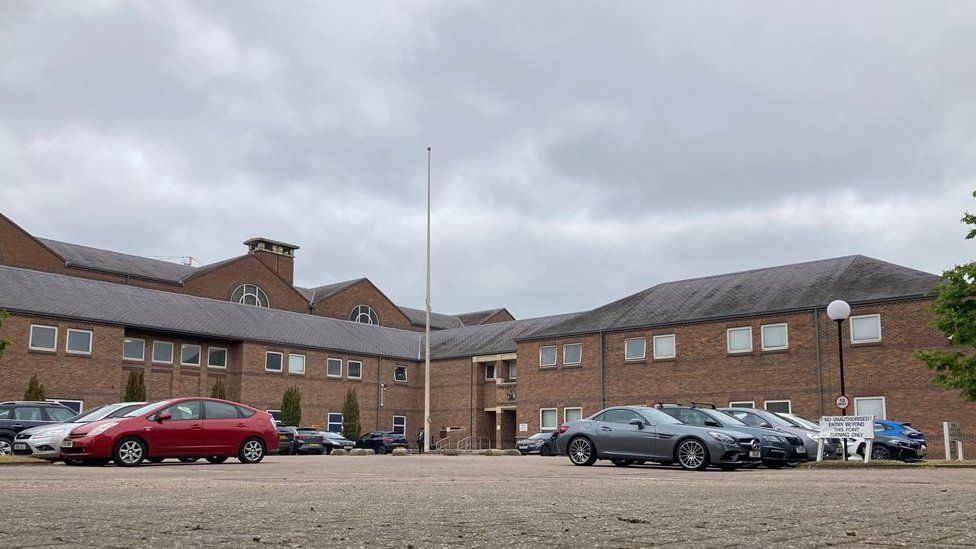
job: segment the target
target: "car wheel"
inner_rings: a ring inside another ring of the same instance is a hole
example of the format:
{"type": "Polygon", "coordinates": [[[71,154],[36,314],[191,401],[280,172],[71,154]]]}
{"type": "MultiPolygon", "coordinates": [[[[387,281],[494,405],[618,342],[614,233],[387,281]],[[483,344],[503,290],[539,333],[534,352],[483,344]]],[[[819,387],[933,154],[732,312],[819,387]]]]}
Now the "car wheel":
{"type": "Polygon", "coordinates": [[[680,443],[676,451],[676,460],[683,469],[690,470],[703,470],[708,467],[709,461],[708,450],[700,440],[694,439],[688,439],[680,443]]]}
{"type": "Polygon", "coordinates": [[[239,450],[238,459],[243,463],[251,464],[260,462],[263,458],[265,454],[265,445],[260,439],[254,438],[249,438],[243,442],[239,450]]]}
{"type": "Polygon", "coordinates": [[[213,464],[220,464],[225,462],[225,461],[229,458],[225,456],[213,456],[209,457],[204,458],[209,462],[213,464]]]}
{"type": "Polygon", "coordinates": [[[179,461],[183,463],[192,463],[196,462],[199,458],[193,457],[183,457],[179,458],[179,461]]]}
{"type": "Polygon", "coordinates": [[[12,455],[12,443],[11,439],[4,437],[0,437],[0,455],[12,455]]]}
{"type": "Polygon", "coordinates": [[[329,455],[331,455],[333,448],[330,446],[324,450],[324,454],[329,455]]]}
{"type": "Polygon", "coordinates": [[[551,455],[551,449],[547,446],[549,445],[545,445],[540,448],[540,456],[546,457],[551,455]]]}
{"type": "Polygon", "coordinates": [[[584,437],[580,436],[573,439],[569,442],[568,449],[568,454],[573,464],[579,466],[591,466],[598,459],[595,447],[591,441],[584,437]]]}
{"type": "Polygon", "coordinates": [[[387,449],[385,445],[383,445],[378,447],[375,451],[376,454],[385,454],[387,453],[387,449]]]}
{"type": "Polygon", "coordinates": [[[877,445],[872,447],[871,458],[877,460],[890,460],[892,456],[890,450],[885,446],[881,445],[877,445]]]}
{"type": "Polygon", "coordinates": [[[145,460],[151,463],[160,463],[166,458],[160,457],[150,457],[145,460]]]}
{"type": "Polygon", "coordinates": [[[116,443],[113,453],[113,460],[116,465],[122,467],[132,467],[141,464],[146,457],[147,453],[147,446],[141,439],[134,437],[125,437],[116,443]]]}
{"type": "Polygon", "coordinates": [[[631,460],[623,459],[612,459],[611,462],[615,465],[619,467],[626,467],[630,466],[633,462],[631,460]]]}

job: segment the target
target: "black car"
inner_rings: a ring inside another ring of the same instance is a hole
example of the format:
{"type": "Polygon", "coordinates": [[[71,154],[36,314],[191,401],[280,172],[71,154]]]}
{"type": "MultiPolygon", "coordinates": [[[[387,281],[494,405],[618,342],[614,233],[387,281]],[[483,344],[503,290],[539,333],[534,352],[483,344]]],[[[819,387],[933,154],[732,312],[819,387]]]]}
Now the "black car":
{"type": "Polygon", "coordinates": [[[542,456],[557,455],[556,440],[558,436],[558,432],[540,432],[517,442],[516,447],[522,455],[537,453],[542,456]]]}
{"type": "Polygon", "coordinates": [[[339,433],[326,431],[321,433],[324,438],[323,444],[325,449],[325,454],[331,454],[333,450],[339,449],[346,450],[352,450],[355,446],[355,442],[352,441],[345,438],[339,433]]]}
{"type": "Polygon", "coordinates": [[[304,427],[306,428],[298,428],[293,440],[293,452],[296,454],[325,454],[326,452],[323,433],[317,429],[304,427]]]}
{"type": "Polygon", "coordinates": [[[374,431],[363,435],[354,443],[356,448],[370,449],[379,454],[386,454],[398,447],[408,448],[408,444],[404,435],[385,431],[374,431]]]}
{"type": "Polygon", "coordinates": [[[13,440],[18,433],[26,429],[47,424],[62,423],[77,415],[75,411],[58,403],[39,401],[13,401],[0,403],[0,455],[8,455],[12,453],[13,447],[13,440]]]}
{"type": "Polygon", "coordinates": [[[289,455],[294,454],[294,439],[298,429],[292,426],[277,425],[277,430],[279,438],[279,455],[289,455]]]}

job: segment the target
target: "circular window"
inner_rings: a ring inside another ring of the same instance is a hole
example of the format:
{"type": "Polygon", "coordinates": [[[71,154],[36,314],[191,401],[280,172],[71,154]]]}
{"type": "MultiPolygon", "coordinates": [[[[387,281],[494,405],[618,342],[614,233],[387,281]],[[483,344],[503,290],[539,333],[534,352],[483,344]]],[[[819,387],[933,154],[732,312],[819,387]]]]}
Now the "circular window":
{"type": "Polygon", "coordinates": [[[358,305],[351,312],[349,319],[355,322],[373,325],[379,325],[378,317],[374,310],[370,307],[366,305],[358,305]]]}
{"type": "Polygon", "coordinates": [[[242,304],[263,307],[269,307],[269,301],[265,292],[258,286],[251,284],[243,284],[233,292],[231,300],[242,304]]]}

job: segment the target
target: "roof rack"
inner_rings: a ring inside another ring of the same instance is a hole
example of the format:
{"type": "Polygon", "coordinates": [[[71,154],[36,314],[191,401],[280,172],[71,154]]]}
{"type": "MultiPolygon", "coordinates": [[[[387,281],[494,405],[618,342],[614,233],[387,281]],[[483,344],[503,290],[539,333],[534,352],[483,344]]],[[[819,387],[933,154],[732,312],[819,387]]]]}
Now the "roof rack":
{"type": "Polygon", "coordinates": [[[654,407],[659,409],[666,405],[681,406],[683,405],[677,402],[667,402],[657,401],[659,402],[655,402],[654,407]]]}
{"type": "Polygon", "coordinates": [[[716,409],[716,407],[713,403],[709,403],[691,402],[691,407],[694,408],[703,407],[707,407],[711,409],[716,409]]]}

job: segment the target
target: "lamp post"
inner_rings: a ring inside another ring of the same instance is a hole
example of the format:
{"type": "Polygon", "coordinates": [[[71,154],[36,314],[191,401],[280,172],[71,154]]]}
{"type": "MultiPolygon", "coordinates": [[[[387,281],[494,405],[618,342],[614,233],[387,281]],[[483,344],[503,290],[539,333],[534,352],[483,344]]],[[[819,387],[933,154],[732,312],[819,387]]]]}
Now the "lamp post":
{"type": "MultiPolygon", "coordinates": [[[[843,322],[850,316],[851,309],[849,304],[842,300],[835,300],[828,305],[826,311],[829,318],[837,323],[840,382],[840,391],[842,396],[846,396],[843,349],[842,326],[843,322]]],[[[848,458],[847,439],[843,439],[843,453],[845,462],[848,458]]],[[[841,408],[841,415],[846,417],[846,408],[841,408]]]]}

